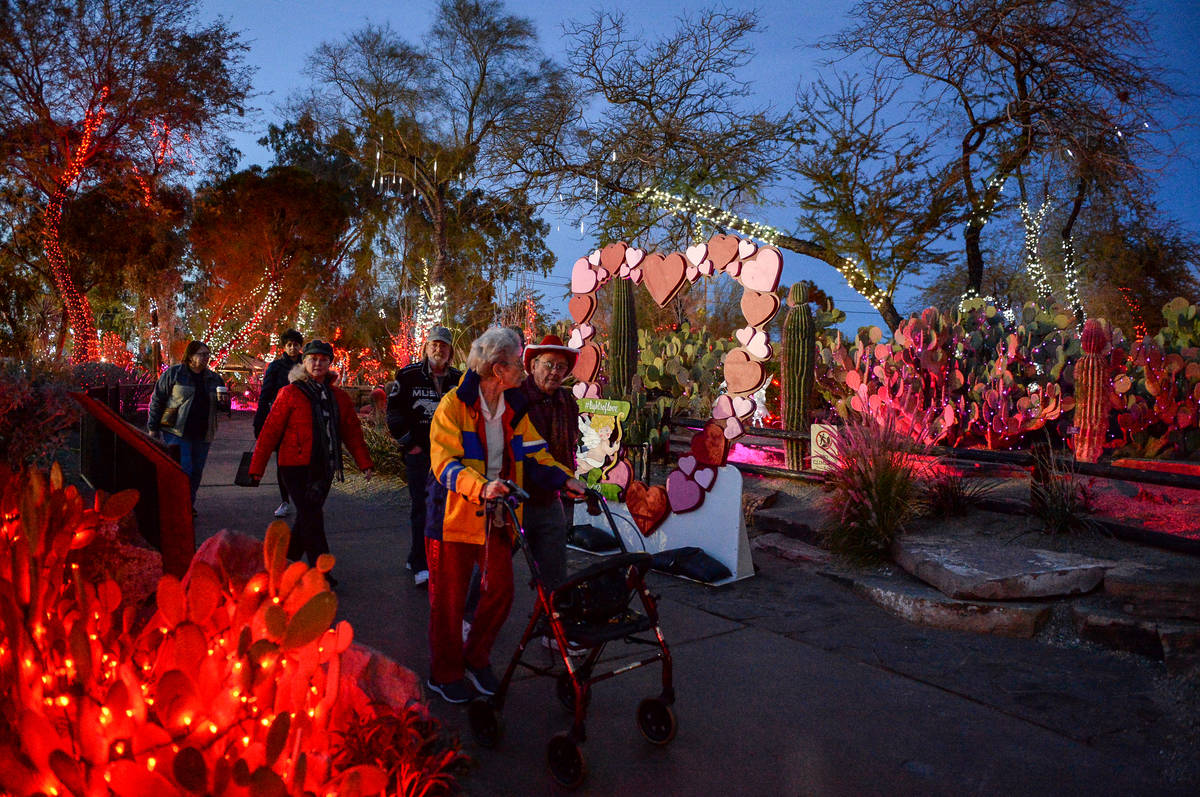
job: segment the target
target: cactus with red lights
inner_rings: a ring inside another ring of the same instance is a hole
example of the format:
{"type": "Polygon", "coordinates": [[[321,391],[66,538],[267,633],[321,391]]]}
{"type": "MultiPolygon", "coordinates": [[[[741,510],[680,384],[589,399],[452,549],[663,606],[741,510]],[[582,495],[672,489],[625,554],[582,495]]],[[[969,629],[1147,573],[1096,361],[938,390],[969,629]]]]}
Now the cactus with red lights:
{"type": "MultiPolygon", "coordinates": [[[[811,284],[805,280],[792,284],[787,300],[789,307],[783,330],[783,358],[780,377],[783,421],[785,429],[800,431],[808,424],[815,378],[816,330],[814,317],[809,305],[811,284]]],[[[799,440],[787,440],[785,446],[786,467],[798,471],[803,468],[803,448],[799,440]]]]}
{"type": "Polygon", "coordinates": [[[1097,462],[1103,450],[1108,424],[1108,407],[1107,394],[1109,374],[1108,363],[1103,353],[1108,344],[1108,336],[1102,325],[1094,318],[1085,323],[1081,336],[1083,354],[1075,364],[1075,407],[1074,424],[1077,429],[1074,448],[1076,460],[1084,462],[1097,462]]]}

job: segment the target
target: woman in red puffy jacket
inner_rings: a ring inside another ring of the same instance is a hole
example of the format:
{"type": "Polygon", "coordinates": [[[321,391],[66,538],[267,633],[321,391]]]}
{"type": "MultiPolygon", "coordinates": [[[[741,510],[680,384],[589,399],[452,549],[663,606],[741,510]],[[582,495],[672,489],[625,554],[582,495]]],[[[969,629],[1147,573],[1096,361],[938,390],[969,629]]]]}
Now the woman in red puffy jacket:
{"type": "Polygon", "coordinates": [[[278,450],[277,471],[298,509],[287,554],[289,559],[298,560],[302,554],[314,566],[318,555],[330,552],[324,530],[323,505],[335,476],[343,481],[341,449],[344,444],[367,480],[373,475],[373,464],[365,444],[353,401],[345,391],[333,385],[338,375],[329,368],[333,354],[332,345],[319,339],[310,341],[304,348],[302,360],[289,375],[290,384],[278,393],[256,442],[249,473],[256,483],[261,479],[272,452],[278,450]]]}

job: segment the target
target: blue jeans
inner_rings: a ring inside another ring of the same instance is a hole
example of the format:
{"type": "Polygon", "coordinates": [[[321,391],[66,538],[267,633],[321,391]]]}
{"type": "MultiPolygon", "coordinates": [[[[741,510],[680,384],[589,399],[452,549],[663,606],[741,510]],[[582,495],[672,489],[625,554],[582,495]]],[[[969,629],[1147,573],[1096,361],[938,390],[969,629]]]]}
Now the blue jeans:
{"type": "Polygon", "coordinates": [[[169,432],[163,431],[162,435],[164,443],[169,446],[178,446],[180,450],[180,464],[182,468],[189,477],[192,503],[194,507],[196,494],[202,478],[203,471],[212,443],[201,439],[192,439],[179,437],[169,432]]]}

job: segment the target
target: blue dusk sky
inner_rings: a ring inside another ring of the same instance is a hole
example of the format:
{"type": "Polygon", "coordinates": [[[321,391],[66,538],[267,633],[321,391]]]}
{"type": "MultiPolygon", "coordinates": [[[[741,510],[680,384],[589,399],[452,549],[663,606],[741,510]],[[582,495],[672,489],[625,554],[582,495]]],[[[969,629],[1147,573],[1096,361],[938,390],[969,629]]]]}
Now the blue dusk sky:
{"type": "MultiPolygon", "coordinates": [[[[251,123],[250,131],[235,138],[235,145],[245,154],[240,167],[270,163],[270,153],[256,143],[270,122],[281,120],[276,107],[305,84],[304,61],[320,42],[337,40],[368,23],[387,23],[413,41],[431,25],[435,0],[202,0],[199,13],[206,19],[221,17],[249,43],[248,64],[255,68],[254,86],[259,114],[251,123]]],[[[730,0],[728,7],[757,9],[763,31],[753,40],[756,51],[747,73],[757,98],[785,108],[792,103],[797,85],[816,76],[822,55],[811,46],[847,25],[851,0],[767,0],[755,4],[730,0]]],[[[566,60],[561,25],[568,19],[586,18],[594,7],[623,12],[631,24],[651,36],[671,29],[679,14],[711,7],[711,3],[656,0],[614,0],[601,6],[557,0],[507,0],[508,12],[534,20],[545,54],[560,61],[566,60]]],[[[1171,82],[1178,90],[1195,93],[1194,76],[1200,73],[1200,4],[1193,0],[1148,0],[1145,5],[1153,13],[1157,61],[1172,71],[1171,82]]],[[[1159,205],[1193,233],[1200,233],[1200,130],[1183,126],[1158,145],[1175,153],[1168,162],[1156,164],[1159,205]]],[[[594,242],[586,227],[582,235],[577,220],[556,217],[553,208],[545,213],[552,230],[547,242],[558,262],[550,276],[531,281],[546,297],[547,310],[555,317],[566,317],[565,293],[572,263],[590,251],[594,242]]],[[[809,278],[831,294],[839,307],[847,311],[846,329],[883,322],[866,301],[849,289],[834,269],[816,260],[785,251],[784,283],[809,278]]],[[[785,204],[761,210],[756,218],[788,231],[794,229],[795,215],[785,204]]],[[[1200,97],[1193,95],[1182,99],[1176,116],[1200,121],[1200,97]]],[[[913,286],[903,286],[895,299],[902,313],[915,300],[913,286]]]]}

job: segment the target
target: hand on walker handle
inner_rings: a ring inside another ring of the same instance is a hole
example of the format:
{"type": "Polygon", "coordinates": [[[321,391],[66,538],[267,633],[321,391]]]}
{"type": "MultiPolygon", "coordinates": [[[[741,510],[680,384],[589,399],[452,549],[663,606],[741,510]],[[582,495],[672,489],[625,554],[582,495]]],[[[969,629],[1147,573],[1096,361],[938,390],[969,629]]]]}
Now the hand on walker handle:
{"type": "Polygon", "coordinates": [[[564,488],[571,497],[576,499],[581,498],[585,495],[586,486],[583,482],[576,478],[570,478],[564,483],[564,488]]]}
{"type": "Polygon", "coordinates": [[[506,496],[509,492],[509,487],[501,480],[497,479],[488,482],[481,491],[481,498],[484,500],[489,500],[506,496]]]}

